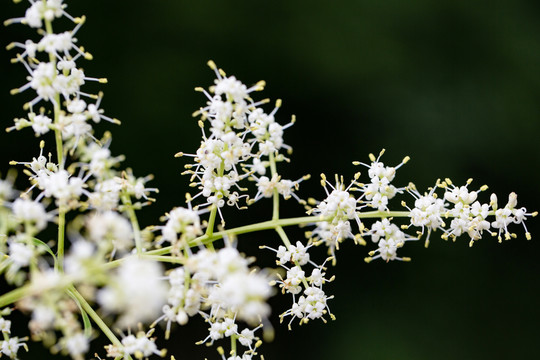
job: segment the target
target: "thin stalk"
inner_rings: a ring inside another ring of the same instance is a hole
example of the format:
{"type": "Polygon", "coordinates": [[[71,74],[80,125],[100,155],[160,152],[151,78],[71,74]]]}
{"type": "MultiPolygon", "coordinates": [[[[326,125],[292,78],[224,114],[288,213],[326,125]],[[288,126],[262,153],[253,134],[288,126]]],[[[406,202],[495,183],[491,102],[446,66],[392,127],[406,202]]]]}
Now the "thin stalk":
{"type": "MultiPolygon", "coordinates": [[[[54,105],[54,124],[57,125],[54,129],[57,158],[57,162],[60,169],[64,169],[64,163],[63,146],[62,133],[58,126],[60,119],[60,115],[61,111],[60,106],[60,94],[56,93],[54,96],[53,107],[54,105]]],[[[65,215],[66,211],[62,205],[59,206],[58,223],[58,238],[57,249],[58,271],[63,272],[64,245],[65,231],[65,215]]],[[[49,20],[45,20],[46,33],[53,34],[52,22],[49,20]]],[[[49,54],[49,60],[56,69],[56,56],[51,51],[49,54]]],[[[53,81],[55,76],[57,75],[53,75],[53,81]]]]}
{"type": "Polygon", "coordinates": [[[150,255],[146,254],[148,253],[142,253],[141,258],[154,261],[161,262],[165,262],[177,264],[185,264],[185,260],[182,258],[170,256],[150,255]]]}
{"type": "Polygon", "coordinates": [[[214,204],[211,209],[208,222],[207,227],[205,234],[207,236],[212,236],[213,234],[214,227],[216,215],[217,213],[217,206],[218,205],[214,204]]]}
{"type": "Polygon", "coordinates": [[[4,307],[14,303],[28,295],[31,291],[33,285],[29,284],[24,286],[20,287],[0,296],[0,308],[4,308],[4,307]]]}
{"type": "MultiPolygon", "coordinates": [[[[211,212],[209,216],[208,225],[206,230],[205,235],[211,236],[213,235],[215,222],[216,217],[218,208],[217,209],[218,204],[214,204],[212,207],[211,212]]],[[[222,177],[224,173],[225,168],[225,164],[224,160],[222,160],[219,167],[217,176],[222,177]]],[[[224,150],[225,152],[228,148],[228,145],[226,144],[225,143],[224,150]]],[[[213,194],[217,197],[217,192],[213,194]]]]}
{"type": "Polygon", "coordinates": [[[277,226],[275,229],[278,234],[288,250],[291,246],[290,240],[288,238],[288,237],[285,232],[281,226],[277,226]]]}
{"type": "MultiPolygon", "coordinates": [[[[70,286],[70,290],[72,294],[79,302],[81,306],[105,335],[107,336],[111,343],[119,348],[124,348],[120,341],[112,331],[95,311],[81,294],[76,290],[74,286],[70,286]]],[[[129,360],[133,360],[129,354],[126,354],[129,360]]]]}
{"type": "MultiPolygon", "coordinates": [[[[302,217],[263,221],[259,223],[237,227],[214,233],[210,236],[205,234],[190,241],[188,245],[192,247],[202,244],[207,244],[217,240],[221,239],[225,236],[237,235],[266,230],[275,229],[279,227],[307,224],[314,224],[318,222],[331,220],[331,218],[326,218],[318,216],[306,216],[302,217]]],[[[404,217],[409,217],[409,211],[372,211],[357,214],[360,219],[373,218],[404,217]]],[[[160,249],[152,250],[144,253],[144,256],[152,255],[164,255],[171,254],[172,246],[168,246],[160,249]]],[[[105,269],[110,269],[118,267],[124,260],[120,259],[105,264],[105,269]]]]}
{"type": "Polygon", "coordinates": [[[131,199],[128,194],[122,194],[122,201],[125,206],[133,229],[136,248],[137,254],[140,255],[142,254],[142,241],[140,228],[136,214],[132,204],[131,199]]]}
{"type": "Polygon", "coordinates": [[[75,278],[64,275],[63,279],[58,283],[57,283],[52,286],[43,286],[43,284],[35,283],[30,283],[26,285],[22,286],[0,296],[0,309],[11,304],[15,303],[20,300],[26,297],[31,296],[38,294],[42,294],[53,289],[63,289],[71,285],[75,278]]]}
{"type": "MultiPolygon", "coordinates": [[[[276,188],[274,188],[273,193],[273,207],[272,220],[278,220],[279,218],[279,194],[276,188]]],[[[270,162],[270,166],[272,178],[272,180],[275,176],[277,181],[277,172],[276,163],[274,155],[274,153],[270,153],[269,158],[270,162]]]]}
{"type": "Polygon", "coordinates": [[[59,208],[58,221],[58,232],[57,255],[57,268],[59,272],[63,272],[64,266],[63,268],[64,262],[64,253],[65,231],[66,220],[65,218],[66,212],[61,205],[59,208]]]}
{"type": "Polygon", "coordinates": [[[231,337],[231,356],[236,356],[237,354],[237,346],[236,342],[237,336],[238,335],[234,334],[231,337]]]}

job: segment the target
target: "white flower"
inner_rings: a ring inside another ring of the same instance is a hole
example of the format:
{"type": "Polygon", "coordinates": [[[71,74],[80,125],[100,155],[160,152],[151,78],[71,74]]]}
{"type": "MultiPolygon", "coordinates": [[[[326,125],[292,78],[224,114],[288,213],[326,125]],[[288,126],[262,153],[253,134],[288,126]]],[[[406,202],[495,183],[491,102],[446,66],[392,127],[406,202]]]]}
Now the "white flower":
{"type": "Polygon", "coordinates": [[[43,305],[38,303],[33,309],[32,314],[32,318],[30,321],[29,326],[33,331],[38,332],[48,330],[53,328],[54,323],[56,319],[56,314],[54,309],[48,306],[43,305]]]}
{"type": "Polygon", "coordinates": [[[16,241],[9,241],[9,258],[17,268],[25,267],[29,265],[31,260],[34,256],[34,250],[27,245],[16,241]]]}
{"type": "Polygon", "coordinates": [[[57,92],[54,86],[54,82],[57,77],[57,71],[53,63],[41,62],[37,66],[32,72],[31,76],[30,85],[37,92],[38,96],[46,101],[53,98],[57,92]]]}
{"type": "Polygon", "coordinates": [[[2,317],[0,317],[0,332],[3,333],[10,334],[11,322],[10,320],[7,320],[2,317]]]}
{"type": "Polygon", "coordinates": [[[75,334],[70,336],[65,339],[66,349],[68,350],[69,354],[75,357],[86,353],[89,349],[89,340],[84,334],[80,333],[75,334]]]}
{"type": "Polygon", "coordinates": [[[87,222],[87,227],[90,240],[94,241],[97,245],[103,241],[107,241],[111,242],[116,250],[125,251],[129,250],[134,246],[133,237],[133,231],[130,223],[127,219],[116,212],[112,211],[106,211],[101,213],[97,212],[89,216],[87,222]]]}
{"type": "Polygon", "coordinates": [[[41,203],[27,199],[19,198],[14,201],[12,209],[13,209],[13,214],[18,222],[26,224],[30,224],[35,227],[35,231],[40,231],[46,228],[48,222],[50,217],[45,210],[44,206],[41,203]]]}
{"type": "Polygon", "coordinates": [[[26,348],[26,344],[17,337],[13,337],[3,341],[0,341],[0,355],[3,354],[11,358],[12,359],[16,359],[17,357],[17,353],[20,347],[22,346],[26,348]]]}
{"type": "Polygon", "coordinates": [[[44,115],[40,114],[35,116],[31,118],[32,124],[32,128],[36,134],[37,135],[42,135],[46,133],[50,130],[48,126],[52,124],[52,119],[44,115]]]}
{"type": "Polygon", "coordinates": [[[120,317],[118,320],[118,325],[124,328],[136,326],[138,322],[147,322],[155,320],[161,312],[163,306],[167,295],[166,285],[162,280],[162,269],[159,263],[137,259],[136,257],[131,257],[124,260],[112,280],[111,284],[98,292],[97,300],[102,305],[105,310],[113,312],[120,312],[120,317]]]}

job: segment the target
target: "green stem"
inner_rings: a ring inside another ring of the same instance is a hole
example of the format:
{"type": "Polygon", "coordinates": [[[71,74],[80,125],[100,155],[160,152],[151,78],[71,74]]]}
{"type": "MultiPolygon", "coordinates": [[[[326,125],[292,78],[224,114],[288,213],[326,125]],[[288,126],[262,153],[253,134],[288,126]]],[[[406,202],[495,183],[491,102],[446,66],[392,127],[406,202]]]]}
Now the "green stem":
{"type": "Polygon", "coordinates": [[[237,354],[237,345],[236,343],[237,335],[233,334],[231,337],[231,354],[232,356],[236,356],[237,354]]]}
{"type": "Polygon", "coordinates": [[[174,256],[167,256],[153,255],[149,255],[146,253],[141,254],[141,258],[154,261],[161,262],[165,262],[177,264],[185,264],[185,259],[174,256]]]}
{"type": "Polygon", "coordinates": [[[290,250],[291,244],[285,232],[281,226],[277,226],[275,229],[278,234],[288,250],[289,248],[290,250]]]}
{"type": "MultiPolygon", "coordinates": [[[[54,97],[54,124],[57,125],[54,130],[56,146],[58,166],[62,169],[64,168],[62,131],[58,127],[60,115],[60,94],[56,93],[54,97]]],[[[46,33],[53,34],[52,22],[48,20],[45,20],[46,33]]],[[[56,57],[54,53],[50,51],[49,56],[49,61],[56,69],[56,57]]],[[[53,75],[53,81],[56,76],[57,75],[53,75]]]]}
{"type": "MultiPolygon", "coordinates": [[[[60,115],[61,111],[60,104],[60,94],[56,93],[54,96],[54,124],[56,125],[54,129],[57,158],[57,162],[60,169],[64,169],[64,160],[63,149],[62,130],[58,127],[60,120],[60,115]]],[[[59,206],[58,225],[58,246],[57,251],[58,265],[57,267],[58,271],[63,272],[64,245],[65,229],[65,214],[66,212],[62,205],[59,206]]],[[[52,22],[48,20],[45,20],[46,33],[53,34],[52,22]]],[[[56,69],[56,57],[54,53],[50,52],[49,55],[49,61],[56,69]]],[[[53,75],[53,81],[55,76],[57,75],[53,75]]]]}
{"type": "MultiPolygon", "coordinates": [[[[273,194],[273,207],[272,220],[278,220],[279,218],[279,194],[276,187],[275,189],[274,187],[273,194]]],[[[270,153],[269,155],[271,174],[273,179],[278,177],[274,153],[270,153]]]]}
{"type": "Polygon", "coordinates": [[[5,307],[6,306],[14,303],[28,295],[28,293],[30,293],[32,287],[31,284],[29,284],[22,287],[20,287],[0,296],[0,309],[5,307]]]}
{"type": "MultiPolygon", "coordinates": [[[[218,208],[216,203],[212,207],[208,222],[208,225],[206,230],[205,235],[212,236],[214,231],[214,226],[218,208]]],[[[222,160],[219,167],[217,176],[222,177],[224,173],[225,168],[225,164],[224,160],[222,160]]],[[[225,143],[224,150],[225,152],[228,148],[228,145],[226,144],[225,143]]],[[[217,196],[217,192],[215,192],[214,195],[217,196]]]]}
{"type": "Polygon", "coordinates": [[[30,283],[21,287],[15,289],[7,293],[0,296],[0,309],[11,304],[15,303],[20,300],[26,297],[45,293],[53,289],[62,289],[70,286],[75,279],[73,277],[65,276],[64,274],[63,279],[51,286],[44,286],[40,283],[30,283]]]}
{"type": "MultiPolygon", "coordinates": [[[[214,241],[221,239],[225,236],[237,235],[254,232],[273,229],[280,227],[307,224],[330,220],[332,218],[325,218],[318,216],[307,216],[300,217],[266,221],[254,224],[234,228],[214,233],[210,236],[205,234],[190,241],[188,246],[198,246],[201,244],[208,244],[214,241]]],[[[408,211],[372,211],[368,212],[360,213],[358,215],[359,219],[372,218],[405,217],[410,216],[408,211]]],[[[168,246],[163,248],[149,251],[144,253],[144,256],[153,255],[163,255],[170,254],[172,250],[172,246],[168,246]]],[[[107,263],[105,266],[106,269],[117,268],[124,260],[120,259],[107,263]]]]}
{"type": "Polygon", "coordinates": [[[136,214],[132,204],[130,196],[126,194],[122,194],[122,201],[125,206],[133,229],[136,248],[137,254],[140,255],[142,254],[142,241],[140,228],[136,214]]]}
{"type": "Polygon", "coordinates": [[[65,227],[66,221],[65,217],[66,213],[61,205],[59,209],[58,220],[58,232],[57,255],[57,269],[59,272],[63,272],[64,258],[64,253],[65,231],[65,227]]]}
{"type": "Polygon", "coordinates": [[[212,236],[213,234],[214,227],[216,215],[217,213],[217,206],[215,203],[212,207],[208,222],[207,228],[205,234],[207,236],[212,236]]]}
{"type": "MultiPolygon", "coordinates": [[[[105,323],[97,313],[90,305],[82,295],[76,290],[74,286],[70,286],[70,290],[72,294],[79,302],[81,306],[105,335],[107,336],[111,343],[121,349],[123,346],[119,339],[116,337],[112,331],[105,323]]],[[[131,355],[127,354],[128,359],[132,360],[131,355]]]]}

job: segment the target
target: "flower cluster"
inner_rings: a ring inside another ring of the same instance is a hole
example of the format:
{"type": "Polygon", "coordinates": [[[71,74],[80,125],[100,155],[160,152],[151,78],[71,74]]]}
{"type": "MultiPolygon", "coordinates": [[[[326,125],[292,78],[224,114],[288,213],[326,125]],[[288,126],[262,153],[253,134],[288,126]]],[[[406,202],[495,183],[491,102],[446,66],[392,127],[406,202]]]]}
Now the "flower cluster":
{"type": "Polygon", "coordinates": [[[471,245],[486,235],[508,240],[518,236],[510,230],[513,223],[523,225],[526,239],[532,239],[524,221],[538,214],[517,206],[517,195],[511,192],[507,204],[501,208],[494,193],[487,204],[478,199],[487,186],[471,191],[471,179],[463,186],[456,186],[447,178],[421,194],[411,182],[406,188],[393,185],[397,170],[410,160],[407,156],[395,168],[380,161],[384,150],[377,156],[369,154],[370,163],[354,162],[367,168],[369,183],[359,183],[361,173],[356,173],[348,185],[337,175],[333,184],[322,174],[321,183],[327,196],[321,201],[303,201],[297,194],[300,182],[309,179],[309,175],[296,180],[284,179],[276,168],[293,149],[283,141],[283,132],[295,122],[295,117],[284,126],[274,119],[282,100],[268,113],[261,107],[270,100],[254,101],[251,96],[265,87],[263,80],[249,87],[209,62],[217,78],[209,89],[196,88],[206,96],[207,104],[194,113],[202,132],[202,142],[194,154],[177,153],[194,158],[185,171],[198,193],[186,196],[186,207],[175,207],[162,218],[162,224],[140,228],[136,211],[154,201],[151,195],[159,190],[146,186],[153,176],[136,177],[131,169],[120,169],[124,156],[113,156],[110,150],[111,136],[108,132],[97,138],[92,125],[103,121],[119,124],[119,120],[106,116],[101,108],[103,93],[89,94],[82,89],[88,81],[106,83],[106,79],[88,77],[78,62],[93,58],[75,38],[86,19],[69,15],[63,0],[30,0],[24,17],[7,20],[6,24],[20,23],[36,30],[38,38],[10,44],[7,49],[20,51],[12,61],[23,65],[28,73],[27,82],[11,93],[36,92],[24,106],[25,118],[17,118],[7,131],[31,129],[36,137],[55,139],[50,150],[41,139],[37,156],[28,161],[11,161],[11,165],[21,165],[29,183],[26,192],[14,190],[14,171],[0,181],[0,271],[11,290],[0,293],[0,354],[15,360],[29,338],[12,336],[10,316],[13,307],[29,315],[30,336],[56,352],[78,360],[86,358],[97,328],[111,341],[106,348],[108,357],[128,360],[167,355],[156,346],[155,327],[162,324],[169,339],[173,324],[186,325],[192,317],[200,315],[208,326],[208,335],[197,344],[231,343],[228,358],[221,346],[216,349],[223,360],[251,360],[256,356],[263,339],[271,336],[269,299],[277,290],[292,298],[292,305],[280,315],[281,323],[287,318],[289,330],[296,319],[301,325],[315,319],[334,319],[327,302],[333,298],[323,285],[335,279],[327,276],[327,263],[336,264],[336,252],[345,238],[366,246],[365,236],[378,246],[364,260],[411,260],[397,254],[405,243],[425,237],[427,247],[432,233],[439,229],[444,240],[468,236],[471,245]],[[262,244],[276,254],[278,270],[261,270],[254,266],[255,258],[245,256],[235,248],[238,235],[270,229],[275,231],[282,242],[276,248],[262,244]],[[226,205],[242,210],[264,198],[272,198],[272,218],[264,222],[226,229],[222,208],[226,205]],[[292,198],[306,207],[308,216],[284,219],[280,217],[280,200],[292,198]],[[306,224],[316,228],[306,233],[308,241],[291,243],[283,227],[306,224]],[[391,201],[401,194],[414,197],[414,206],[392,211],[391,201]],[[326,245],[329,257],[317,264],[309,252],[317,245],[326,245]],[[70,31],[54,32],[59,17],[72,26],[70,31]],[[52,229],[58,234],[55,241],[49,240],[52,229]],[[251,180],[255,191],[244,187],[251,180]],[[222,226],[214,224],[219,214],[222,226]]]}
{"type": "Polygon", "coordinates": [[[371,230],[366,233],[370,235],[373,242],[378,244],[378,249],[370,252],[370,257],[366,258],[366,261],[369,262],[375,259],[380,258],[385,261],[396,260],[408,261],[410,259],[406,257],[401,258],[397,256],[397,249],[403,246],[406,241],[417,240],[417,238],[409,236],[402,231],[400,229],[397,225],[391,223],[389,219],[385,218],[383,220],[377,221],[372,225],[371,230]]]}
{"type": "Polygon", "coordinates": [[[239,200],[245,198],[249,204],[264,197],[271,197],[275,191],[287,198],[292,196],[298,199],[294,193],[302,179],[294,181],[281,178],[275,171],[275,162],[286,160],[284,156],[278,153],[283,149],[287,150],[291,148],[283,142],[283,131],[293,124],[295,119],[283,126],[276,122],[274,117],[281,104],[281,100],[277,101],[274,109],[267,115],[260,106],[268,102],[268,98],[255,103],[250,96],[252,92],[263,90],[265,83],[261,81],[249,88],[233,76],[228,77],[223,70],[217,68],[214,62],[209,61],[209,65],[214,71],[216,75],[215,85],[207,91],[202,88],[196,88],[207,97],[207,105],[193,114],[201,117],[199,124],[202,130],[203,139],[199,148],[195,154],[178,153],[177,156],[190,156],[194,158],[195,164],[186,165],[186,174],[191,175],[192,187],[196,187],[200,190],[192,199],[202,196],[207,201],[197,207],[216,207],[222,219],[220,208],[226,205],[239,207],[239,200]],[[244,178],[249,178],[257,183],[257,193],[251,201],[245,189],[239,184],[244,178]],[[266,176],[267,168],[274,166],[270,177],[266,176]],[[205,130],[206,124],[209,124],[209,136],[205,130]]]}
{"type": "Polygon", "coordinates": [[[489,203],[482,203],[477,200],[479,193],[488,190],[486,184],[473,192],[467,188],[472,183],[472,179],[468,180],[465,186],[455,186],[449,178],[442,182],[437,181],[436,186],[430,189],[428,193],[422,195],[413,187],[407,191],[415,197],[415,206],[410,211],[410,226],[420,227],[422,235],[427,228],[426,247],[429,243],[429,236],[433,230],[440,229],[444,232],[441,238],[454,240],[465,233],[469,236],[470,247],[483,236],[484,232],[498,237],[500,243],[503,235],[506,240],[517,236],[508,230],[508,226],[513,223],[523,225],[527,239],[532,238],[526,227],[525,221],[528,216],[536,216],[536,212],[528,213],[525,207],[517,208],[517,194],[510,193],[508,202],[504,208],[498,208],[497,196],[492,193],[489,203]],[[444,189],[443,198],[439,198],[435,192],[440,188],[444,189]],[[490,216],[495,216],[494,222],[489,222],[490,216]],[[497,231],[490,231],[491,227],[497,231]]]}
{"type": "Polygon", "coordinates": [[[377,158],[372,154],[369,154],[371,164],[367,164],[359,162],[354,162],[355,165],[362,165],[368,168],[368,175],[370,178],[370,183],[362,186],[360,191],[364,194],[359,198],[369,207],[382,211],[388,210],[388,201],[394,197],[398,193],[403,192],[404,188],[397,188],[393,185],[391,183],[395,176],[396,170],[409,161],[410,157],[405,157],[399,165],[395,167],[386,166],[379,160],[386,150],[383,149],[377,158]]]}
{"type": "Polygon", "coordinates": [[[234,343],[237,339],[243,346],[247,347],[244,356],[251,358],[255,351],[258,338],[253,334],[256,330],[262,327],[271,311],[266,301],[272,293],[269,275],[264,272],[248,269],[249,262],[234,247],[226,247],[216,251],[202,249],[186,258],[184,266],[173,269],[168,276],[170,286],[167,297],[167,305],[163,306],[163,314],[157,321],[167,321],[167,338],[170,331],[171,323],[186,324],[189,318],[198,314],[202,315],[209,325],[209,335],[199,343],[212,342],[229,337],[234,343]],[[239,330],[240,321],[252,326],[239,330]]]}
{"type": "Polygon", "coordinates": [[[154,355],[164,357],[166,353],[166,349],[158,350],[157,346],[155,343],[156,338],[151,337],[154,331],[153,329],[145,333],[144,331],[138,331],[136,335],[131,334],[124,335],[121,342],[122,346],[114,345],[110,345],[106,347],[108,357],[117,358],[126,358],[130,355],[134,355],[138,359],[147,358],[154,355]]]}
{"type": "Polygon", "coordinates": [[[282,322],[286,316],[291,316],[289,323],[289,330],[294,319],[298,318],[302,324],[314,319],[321,319],[326,322],[324,315],[328,314],[332,319],[336,319],[330,311],[326,302],[334,297],[332,296],[327,296],[321,287],[327,282],[333,281],[334,277],[326,280],[325,265],[328,260],[332,260],[332,257],[327,259],[323,264],[319,265],[312,261],[308,252],[311,245],[305,246],[298,240],[295,245],[285,242],[286,246],[280,245],[277,250],[265,246],[262,248],[267,248],[275,252],[278,259],[276,263],[286,270],[286,277],[280,276],[279,280],[274,282],[281,288],[283,294],[288,293],[292,295],[292,307],[280,315],[282,322]],[[313,267],[311,273],[306,273],[306,265],[313,267]],[[301,294],[298,298],[297,294],[301,294]]]}
{"type": "Polygon", "coordinates": [[[348,186],[344,184],[343,178],[336,175],[335,186],[328,182],[325,175],[321,175],[321,182],[327,197],[319,202],[313,200],[309,202],[317,206],[308,211],[308,213],[318,215],[320,220],[316,224],[316,228],[306,234],[314,244],[325,244],[328,248],[329,253],[335,258],[335,251],[339,248],[339,244],[346,239],[353,239],[355,243],[362,245],[366,244],[363,236],[372,236],[373,242],[378,243],[379,248],[370,254],[375,258],[382,258],[386,260],[403,259],[396,256],[396,250],[403,245],[404,241],[414,239],[407,236],[393,224],[391,227],[388,219],[376,222],[370,230],[366,230],[364,225],[360,218],[362,214],[361,210],[368,208],[374,208],[380,216],[385,218],[389,216],[388,204],[390,199],[394,198],[396,194],[404,192],[405,188],[397,188],[391,183],[396,174],[396,170],[409,161],[409,157],[405,157],[401,163],[395,167],[386,166],[380,159],[386,150],[383,149],[376,158],[373,154],[369,154],[370,164],[354,161],[354,165],[362,165],[368,168],[369,184],[358,183],[361,174],[357,172],[348,186]],[[353,230],[350,221],[354,219],[359,230],[353,230]],[[353,192],[359,192],[360,196],[355,197],[353,192]],[[388,225],[382,227],[383,223],[388,225]]]}
{"type": "MultiPolygon", "coordinates": [[[[143,242],[134,211],[153,200],[148,195],[158,190],[145,185],[152,177],[136,177],[131,170],[117,169],[124,156],[113,156],[109,149],[111,137],[107,132],[98,140],[94,134],[93,125],[103,120],[118,124],[118,120],[106,116],[101,108],[103,93],[89,94],[82,88],[89,81],[105,83],[107,79],[88,77],[78,62],[93,57],[79,45],[75,36],[85,22],[85,17],[73,17],[67,11],[63,0],[31,1],[24,17],[7,20],[6,25],[19,23],[35,29],[39,38],[9,44],[7,50],[19,50],[12,62],[22,64],[28,73],[28,82],[12,90],[12,94],[33,91],[36,96],[22,108],[27,112],[25,118],[17,118],[8,131],[30,128],[38,138],[54,133],[54,150],[47,154],[45,141],[40,141],[39,154],[30,161],[12,161],[11,165],[22,165],[31,185],[18,199],[12,187],[13,175],[0,182],[0,269],[5,270],[6,280],[10,285],[42,288],[46,284],[49,291],[40,296],[29,296],[17,302],[17,307],[33,316],[29,326],[33,338],[40,339],[54,351],[68,354],[75,359],[83,359],[89,348],[91,329],[82,303],[86,300],[72,287],[74,283],[84,290],[88,301],[98,301],[106,312],[121,313],[116,324],[121,327],[133,326],[139,321],[149,321],[148,314],[155,315],[149,299],[134,295],[139,287],[134,286],[133,277],[136,270],[142,271],[137,283],[156,274],[157,285],[163,270],[152,273],[154,263],[143,269],[130,261],[125,262],[116,276],[107,276],[103,264],[109,260],[127,256],[135,249],[140,253],[143,249],[143,242]],[[58,228],[58,238],[56,243],[40,241],[40,236],[53,222],[58,228]],[[65,18],[74,25],[71,30],[56,33],[53,25],[58,18],[65,18]]],[[[12,339],[2,344],[8,356],[16,359],[16,340],[12,339]]]]}
{"type": "Polygon", "coordinates": [[[327,195],[326,199],[318,203],[316,207],[307,212],[320,216],[321,221],[317,222],[316,229],[306,234],[316,243],[323,243],[328,247],[330,255],[335,256],[335,250],[339,249],[339,243],[348,238],[354,239],[362,243],[363,239],[359,236],[355,236],[351,227],[350,220],[354,219],[362,231],[363,226],[358,216],[358,210],[360,206],[359,200],[352,196],[350,192],[356,189],[352,186],[357,185],[356,181],[359,177],[361,173],[357,173],[353,181],[346,187],[341,179],[336,176],[336,182],[334,186],[328,182],[325,175],[321,173],[321,183],[327,195]],[[331,188],[331,193],[327,186],[331,188]]]}
{"type": "Polygon", "coordinates": [[[21,347],[28,351],[27,344],[24,342],[28,339],[11,336],[11,321],[6,319],[4,316],[8,316],[11,312],[11,309],[8,308],[0,310],[0,331],[2,335],[2,340],[0,340],[0,358],[3,354],[11,359],[16,359],[18,351],[21,347]]]}

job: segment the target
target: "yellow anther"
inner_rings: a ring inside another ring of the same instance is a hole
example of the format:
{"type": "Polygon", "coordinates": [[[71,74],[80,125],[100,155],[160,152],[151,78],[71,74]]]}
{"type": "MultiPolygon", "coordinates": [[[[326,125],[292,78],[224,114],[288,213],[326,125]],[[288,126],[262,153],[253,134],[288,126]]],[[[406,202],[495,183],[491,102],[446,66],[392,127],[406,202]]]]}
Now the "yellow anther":
{"type": "Polygon", "coordinates": [[[183,152],[179,152],[174,155],[175,158],[181,157],[185,154],[183,152]]]}
{"type": "Polygon", "coordinates": [[[369,263],[374,259],[370,257],[366,257],[365,259],[364,257],[364,261],[367,263],[369,263]]]}
{"type": "Polygon", "coordinates": [[[360,165],[361,163],[358,161],[353,161],[352,164],[356,166],[360,165]]]}
{"type": "Polygon", "coordinates": [[[207,63],[207,64],[212,70],[216,70],[217,68],[217,67],[214,61],[213,60],[209,60],[207,63]]]}
{"type": "Polygon", "coordinates": [[[108,81],[106,78],[100,78],[98,79],[99,83],[105,84],[109,82],[108,81]]]}
{"type": "Polygon", "coordinates": [[[87,60],[93,60],[93,55],[91,53],[87,52],[84,53],[84,58],[87,60]]]}
{"type": "Polygon", "coordinates": [[[86,20],[86,16],[84,15],[80,16],[82,17],[78,17],[74,19],[74,22],[77,24],[84,24],[84,23],[86,20]]]}
{"type": "Polygon", "coordinates": [[[525,235],[527,240],[531,240],[532,238],[531,234],[528,232],[527,231],[525,235]]]}
{"type": "Polygon", "coordinates": [[[370,161],[375,162],[376,160],[375,156],[371,153],[370,152],[369,157],[370,161]]]}
{"type": "Polygon", "coordinates": [[[258,91],[262,91],[266,85],[266,82],[263,80],[261,80],[257,82],[255,86],[255,90],[258,91]]]}
{"type": "Polygon", "coordinates": [[[407,155],[402,161],[403,164],[406,164],[410,159],[409,155],[408,157],[407,155]]]}

